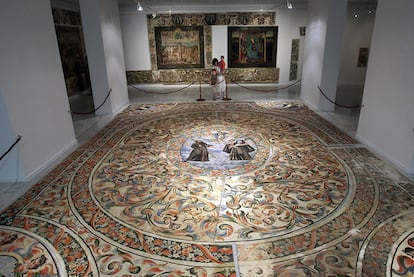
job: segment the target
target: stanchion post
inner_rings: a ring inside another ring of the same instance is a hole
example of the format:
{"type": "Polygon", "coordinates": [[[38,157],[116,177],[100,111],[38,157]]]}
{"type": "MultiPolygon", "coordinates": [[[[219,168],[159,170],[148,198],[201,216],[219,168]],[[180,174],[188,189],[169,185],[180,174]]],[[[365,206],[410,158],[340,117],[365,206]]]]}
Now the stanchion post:
{"type": "Polygon", "coordinates": [[[226,81],[226,85],[225,96],[223,99],[225,101],[229,101],[232,99],[228,97],[228,85],[226,81]]]}
{"type": "Polygon", "coordinates": [[[202,98],[201,85],[202,79],[201,81],[202,76],[201,78],[202,71],[200,74],[199,83],[199,99],[198,97],[197,101],[206,101],[204,100],[206,99],[202,98]]]}

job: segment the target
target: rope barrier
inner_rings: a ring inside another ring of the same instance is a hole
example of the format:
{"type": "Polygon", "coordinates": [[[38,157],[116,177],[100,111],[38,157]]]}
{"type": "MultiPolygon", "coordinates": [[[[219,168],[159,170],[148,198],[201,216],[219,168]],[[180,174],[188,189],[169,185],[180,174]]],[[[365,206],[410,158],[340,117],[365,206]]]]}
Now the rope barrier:
{"type": "Polygon", "coordinates": [[[98,107],[91,111],[87,112],[77,112],[69,111],[73,114],[76,114],[81,115],[90,114],[94,113],[102,107],[105,103],[109,97],[111,92],[112,92],[112,88],[111,88],[108,93],[104,100],[98,107]]]}
{"type": "Polygon", "coordinates": [[[321,94],[331,103],[337,106],[345,108],[360,108],[361,106],[362,105],[348,106],[339,104],[334,101],[333,101],[327,97],[327,96],[318,85],[318,88],[321,94]]]}
{"type": "Polygon", "coordinates": [[[6,152],[1,155],[0,160],[1,160],[14,148],[17,143],[21,140],[22,136],[19,135],[15,141],[9,148],[6,152]]]}
{"type": "Polygon", "coordinates": [[[249,88],[245,86],[241,85],[233,80],[231,79],[230,81],[240,87],[246,89],[258,92],[276,92],[283,89],[286,89],[295,85],[301,82],[301,80],[299,80],[295,82],[294,83],[287,86],[275,89],[269,90],[260,90],[249,88]]]}
{"type": "MultiPolygon", "coordinates": [[[[253,91],[260,92],[275,92],[281,90],[286,89],[295,85],[301,82],[301,80],[299,80],[287,86],[275,89],[269,90],[260,90],[254,89],[241,85],[233,80],[229,80],[233,83],[237,85],[242,88],[253,91]]],[[[156,94],[169,94],[178,92],[183,90],[195,84],[194,82],[182,88],[180,88],[176,90],[171,91],[163,92],[150,91],[139,88],[131,84],[126,84],[129,86],[135,89],[145,93],[156,94]]],[[[207,85],[215,86],[210,84],[211,83],[207,81],[201,81],[205,84],[209,84],[207,85]]],[[[218,82],[215,84],[220,84],[221,82],[225,82],[225,80],[218,82]]]]}
{"type": "Polygon", "coordinates": [[[165,92],[161,92],[149,91],[141,89],[131,84],[126,84],[129,86],[137,90],[141,91],[145,93],[156,94],[169,94],[178,92],[187,88],[193,85],[194,83],[194,82],[182,88],[177,89],[177,90],[165,92]]]}

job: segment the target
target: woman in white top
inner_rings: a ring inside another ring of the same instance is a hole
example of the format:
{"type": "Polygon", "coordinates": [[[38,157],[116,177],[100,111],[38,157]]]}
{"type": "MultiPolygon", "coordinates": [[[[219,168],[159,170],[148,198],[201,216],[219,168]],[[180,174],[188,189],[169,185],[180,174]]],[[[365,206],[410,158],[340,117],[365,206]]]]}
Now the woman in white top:
{"type": "Polygon", "coordinates": [[[213,98],[213,100],[217,99],[223,99],[225,96],[226,85],[224,73],[220,68],[218,63],[219,63],[217,58],[214,58],[212,63],[214,71],[216,72],[217,80],[214,86],[215,94],[213,98]]]}

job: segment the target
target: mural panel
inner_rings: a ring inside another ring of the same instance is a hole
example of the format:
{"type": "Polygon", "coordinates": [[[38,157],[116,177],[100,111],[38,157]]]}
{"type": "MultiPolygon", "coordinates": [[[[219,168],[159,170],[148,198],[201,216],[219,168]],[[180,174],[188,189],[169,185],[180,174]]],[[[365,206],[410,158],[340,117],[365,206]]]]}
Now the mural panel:
{"type": "Polygon", "coordinates": [[[273,27],[228,27],[228,46],[229,68],[260,67],[276,67],[277,42],[278,26],[273,27]]]}
{"type": "Polygon", "coordinates": [[[204,41],[203,26],[181,26],[179,27],[174,26],[170,27],[155,27],[156,52],[157,58],[157,65],[159,69],[193,68],[204,68],[204,41]]]}

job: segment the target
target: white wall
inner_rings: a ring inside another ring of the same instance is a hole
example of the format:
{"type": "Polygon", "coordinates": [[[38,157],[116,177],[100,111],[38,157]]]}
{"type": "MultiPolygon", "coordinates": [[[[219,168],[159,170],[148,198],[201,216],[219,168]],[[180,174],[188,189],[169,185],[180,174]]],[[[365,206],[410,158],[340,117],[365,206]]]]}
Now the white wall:
{"type": "Polygon", "coordinates": [[[412,56],[414,52],[414,38],[412,31],[414,20],[412,13],[414,9],[414,2],[410,0],[400,0],[396,1],[378,0],[375,23],[373,34],[363,99],[364,106],[361,111],[357,134],[357,138],[363,142],[376,152],[386,157],[405,173],[414,174],[414,95],[413,91],[414,85],[414,60],[412,56]]]}
{"type": "Polygon", "coordinates": [[[367,9],[359,9],[358,16],[356,19],[354,16],[355,9],[349,8],[348,10],[344,36],[344,45],[342,49],[340,74],[338,80],[338,85],[364,85],[367,67],[357,67],[359,48],[364,47],[370,47],[375,17],[375,13],[369,14],[367,9]]]}
{"type": "Polygon", "coordinates": [[[302,75],[301,98],[313,108],[317,110],[320,94],[317,88],[320,84],[322,76],[323,61],[325,49],[325,41],[327,28],[328,2],[327,0],[316,0],[308,2],[308,22],[306,32],[303,65],[302,75]]]}
{"type": "MultiPolygon", "coordinates": [[[[25,179],[24,173],[22,169],[22,164],[19,160],[19,149],[20,145],[16,144],[4,158],[0,162],[0,182],[23,180],[25,179]]],[[[8,109],[1,90],[1,84],[0,87],[0,131],[1,129],[0,138],[0,154],[3,155],[13,144],[17,139],[18,134],[15,134],[10,122],[9,113],[8,109]]]]}
{"type": "MultiPolygon", "coordinates": [[[[220,60],[220,57],[223,56],[225,57],[226,67],[228,67],[228,54],[227,47],[228,43],[227,30],[227,26],[221,25],[213,25],[212,28],[212,57],[217,59],[220,60]]],[[[210,66],[212,61],[208,61],[210,66]]]]}
{"type": "Polygon", "coordinates": [[[299,27],[308,25],[307,24],[308,19],[307,14],[307,10],[303,9],[293,9],[289,10],[285,9],[286,10],[280,10],[276,12],[276,26],[278,26],[278,35],[277,58],[277,66],[280,70],[279,75],[279,83],[284,84],[289,83],[290,64],[291,56],[291,45],[292,39],[300,39],[299,57],[298,68],[298,80],[302,78],[302,63],[303,59],[304,51],[305,36],[300,36],[299,31],[299,27]]]}
{"type": "Polygon", "coordinates": [[[358,67],[358,62],[359,48],[364,47],[370,49],[373,28],[375,17],[374,7],[352,5],[348,7],[347,19],[345,28],[344,41],[341,56],[341,65],[338,80],[338,84],[336,94],[336,102],[348,106],[358,106],[362,103],[362,98],[365,81],[367,67],[358,67]],[[358,17],[353,17],[356,12],[358,17]],[[368,13],[370,9],[372,13],[368,13]]]}
{"type": "Polygon", "coordinates": [[[120,18],[122,35],[123,44],[124,50],[126,71],[151,70],[150,52],[148,35],[147,20],[147,16],[143,13],[137,13],[135,9],[135,11],[125,11],[121,10],[120,18]]]}
{"type": "Polygon", "coordinates": [[[21,134],[23,138],[18,145],[19,158],[0,161],[0,182],[19,181],[28,181],[51,163],[62,157],[77,144],[72,122],[64,79],[49,0],[22,0],[18,1],[0,1],[0,35],[1,39],[0,48],[0,91],[3,95],[4,103],[0,106],[6,106],[9,120],[1,119],[2,128],[8,123],[10,127],[0,131],[2,148],[10,145],[3,145],[4,142],[21,134]]]}

